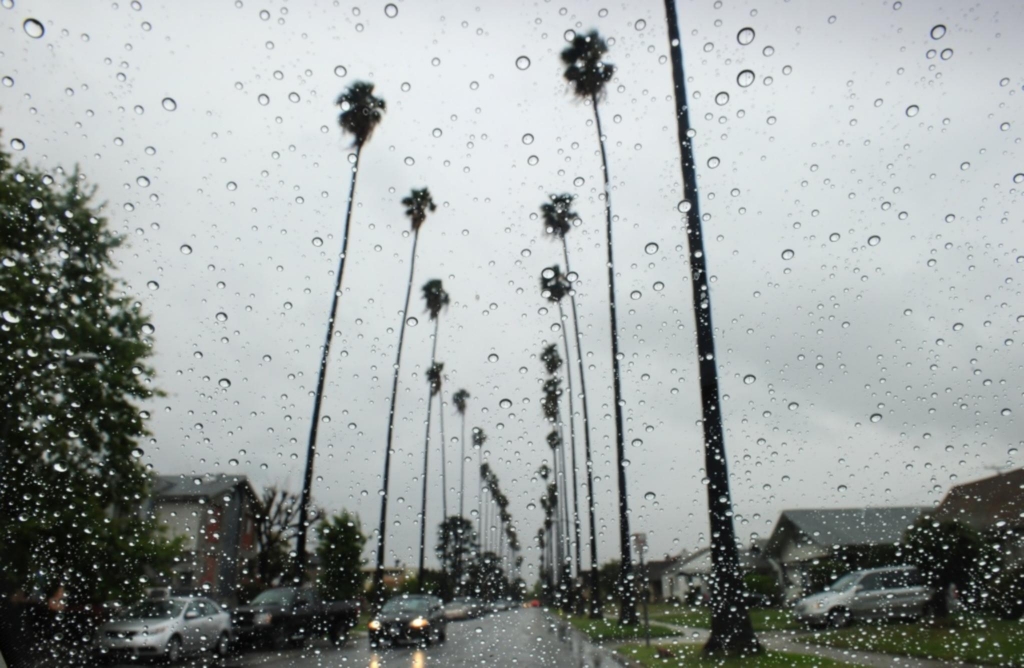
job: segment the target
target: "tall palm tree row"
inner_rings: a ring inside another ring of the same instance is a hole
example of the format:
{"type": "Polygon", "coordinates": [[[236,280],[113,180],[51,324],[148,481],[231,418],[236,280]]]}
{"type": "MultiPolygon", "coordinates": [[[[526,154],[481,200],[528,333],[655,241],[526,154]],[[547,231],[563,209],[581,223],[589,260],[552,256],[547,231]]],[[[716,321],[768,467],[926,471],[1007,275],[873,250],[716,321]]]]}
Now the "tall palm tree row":
{"type": "MultiPolygon", "coordinates": [[[[568,361],[571,357],[565,315],[561,300],[571,291],[571,285],[565,275],[561,273],[560,267],[556,264],[543,270],[541,277],[541,292],[543,297],[558,305],[559,321],[567,363],[566,373],[572,473],[573,528],[575,551],[575,561],[576,578],[580,577],[582,572],[581,539],[581,524],[579,508],[579,490],[577,476],[576,436],[572,375],[568,361]]],[[[574,580],[573,587],[573,598],[577,606],[576,613],[582,614],[583,599],[574,580]]],[[[596,595],[596,591],[592,591],[592,596],[596,595]]]]}
{"type": "Polygon", "coordinates": [[[410,219],[413,240],[407,289],[401,316],[389,411],[383,474],[382,479],[381,509],[379,521],[376,562],[373,580],[373,593],[377,598],[377,605],[383,604],[384,591],[382,590],[386,539],[388,495],[396,403],[404,336],[408,319],[409,305],[412,290],[419,233],[429,214],[437,209],[428,188],[412,190],[409,196],[402,200],[406,216],[410,219]]]}
{"type": "Polygon", "coordinates": [[[572,208],[573,196],[569,194],[549,195],[550,202],[540,205],[546,235],[561,242],[565,265],[567,288],[573,318],[582,413],[589,517],[590,551],[589,585],[590,593],[590,618],[602,618],[602,603],[599,591],[595,496],[593,482],[593,461],[591,445],[591,434],[582,347],[582,336],[580,331],[576,298],[569,261],[567,234],[580,218],[572,208]]]}
{"type": "MultiPolygon", "coordinates": [[[[443,364],[432,360],[431,365],[426,374],[429,388],[428,407],[424,453],[424,461],[422,477],[422,494],[420,520],[420,533],[418,571],[418,586],[422,594],[424,586],[425,548],[426,542],[428,473],[430,430],[433,398],[440,393],[442,384],[443,364]]],[[[441,563],[447,563],[443,558],[441,563]]]]}
{"type": "MultiPolygon", "coordinates": [[[[459,492],[458,498],[459,504],[459,518],[465,518],[464,509],[465,465],[465,458],[466,415],[467,405],[470,394],[466,389],[460,389],[453,394],[452,401],[454,406],[461,418],[459,492]]],[[[456,560],[455,584],[461,594],[462,570],[462,553],[458,552],[456,560]]],[[[464,526],[460,521],[459,527],[464,526]]],[[[462,536],[458,536],[461,542],[462,536]]]]}
{"type": "Polygon", "coordinates": [[[608,47],[595,30],[587,34],[577,34],[569,47],[562,51],[561,58],[566,67],[564,77],[573,87],[577,97],[590,103],[593,109],[604,180],[603,202],[606,216],[606,238],[611,339],[612,381],[614,396],[616,451],[618,471],[619,536],[621,566],[617,586],[620,601],[618,622],[623,625],[636,625],[638,621],[630,539],[623,409],[619,355],[619,340],[613,252],[612,217],[610,198],[611,189],[606,149],[599,110],[599,101],[603,95],[605,85],[614,76],[615,66],[603,60],[608,47]]]}
{"type": "Polygon", "coordinates": [[[485,536],[483,533],[483,522],[484,508],[483,504],[484,486],[484,477],[483,446],[487,440],[487,436],[483,429],[479,427],[474,427],[472,433],[473,447],[477,450],[478,458],[478,463],[477,470],[482,472],[479,479],[478,494],[477,537],[482,549],[483,543],[485,536]]]}
{"type": "Polygon", "coordinates": [[[739,558],[734,525],[720,406],[710,291],[708,285],[696,176],[682,55],[682,45],[674,0],[664,0],[673,74],[678,138],[680,149],[684,198],[690,205],[686,212],[693,309],[695,324],[705,447],[705,465],[708,481],[707,490],[712,562],[711,593],[711,634],[703,650],[708,655],[747,655],[760,652],[761,648],[753,630],[739,566],[739,558]]]}
{"type": "Polygon", "coordinates": [[[540,358],[549,377],[543,384],[542,411],[546,420],[553,427],[547,438],[548,444],[552,451],[556,488],[558,488],[557,520],[560,526],[559,541],[560,560],[558,566],[559,592],[563,594],[562,602],[567,608],[576,594],[572,579],[571,552],[571,541],[569,531],[567,471],[561,413],[561,380],[558,374],[562,365],[562,360],[558,352],[557,344],[550,344],[543,349],[540,358]]]}
{"type": "Polygon", "coordinates": [[[355,160],[351,178],[345,220],[342,232],[342,241],[324,344],[322,348],[314,399],[313,413],[308,441],[303,482],[298,511],[299,525],[296,546],[295,577],[297,582],[304,581],[306,569],[306,547],[309,522],[308,515],[317,439],[324,385],[340,295],[347,252],[357,178],[361,161],[361,151],[383,117],[386,107],[385,100],[373,96],[374,84],[365,82],[355,82],[337,98],[336,105],[342,109],[338,121],[343,132],[352,135],[355,152],[355,160]]]}

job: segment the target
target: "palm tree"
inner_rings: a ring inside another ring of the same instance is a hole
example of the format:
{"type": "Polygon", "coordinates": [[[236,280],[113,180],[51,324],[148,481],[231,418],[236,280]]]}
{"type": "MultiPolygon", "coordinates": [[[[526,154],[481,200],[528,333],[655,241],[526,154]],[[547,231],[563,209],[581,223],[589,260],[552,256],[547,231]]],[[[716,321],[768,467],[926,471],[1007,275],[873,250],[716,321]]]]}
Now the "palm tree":
{"type": "MultiPolygon", "coordinates": [[[[426,374],[429,388],[428,407],[428,414],[426,422],[426,428],[422,485],[422,495],[420,521],[420,536],[418,570],[418,584],[420,592],[423,593],[425,555],[427,499],[428,481],[428,471],[430,428],[433,398],[441,391],[443,370],[443,363],[438,363],[432,360],[432,363],[426,374]]],[[[446,560],[442,559],[442,564],[446,560]]]]}
{"type": "Polygon", "coordinates": [[[739,566],[738,546],[736,542],[720,406],[710,291],[708,287],[697,186],[679,29],[674,0],[665,0],[666,16],[675,90],[678,139],[680,145],[684,199],[690,204],[687,213],[688,243],[700,382],[705,450],[705,465],[708,481],[707,490],[712,562],[711,593],[711,633],[703,651],[707,654],[752,654],[762,651],[752,627],[739,566]]]}
{"type": "MultiPolygon", "coordinates": [[[[431,364],[435,362],[439,331],[440,313],[447,308],[450,302],[450,296],[444,289],[441,279],[432,279],[422,286],[423,297],[425,301],[429,318],[434,321],[435,326],[433,339],[431,364]]],[[[440,397],[440,413],[442,472],[442,495],[443,517],[448,518],[447,499],[445,441],[443,414],[443,387],[440,397]]],[[[432,401],[428,406],[428,411],[431,410],[432,401]]]]}
{"type": "MultiPolygon", "coordinates": [[[[602,604],[599,588],[599,581],[596,530],[596,513],[593,483],[593,466],[590,428],[581,337],[578,318],[575,291],[568,277],[572,275],[569,262],[568,248],[566,236],[580,217],[571,208],[573,196],[569,194],[549,195],[550,202],[540,205],[546,233],[561,242],[566,269],[567,294],[569,295],[573,318],[576,343],[576,356],[580,386],[588,493],[590,545],[590,559],[589,582],[591,594],[590,599],[590,617],[595,619],[602,618],[602,604]]],[[[555,297],[561,289],[557,280],[553,280],[551,297],[555,297]]],[[[564,323],[564,317],[559,300],[560,318],[564,323]]],[[[563,326],[563,337],[567,336],[563,326]]],[[[542,284],[542,291],[546,287],[542,284]]]]}
{"type": "Polygon", "coordinates": [[[478,493],[478,514],[477,531],[479,541],[482,547],[485,537],[482,531],[483,527],[483,517],[484,509],[483,505],[484,481],[484,464],[482,458],[483,446],[487,439],[487,435],[481,427],[474,427],[472,433],[473,447],[478,451],[478,468],[481,472],[478,493]]]}
{"type": "Polygon", "coordinates": [[[340,96],[335,104],[343,108],[338,120],[343,131],[353,135],[353,144],[356,150],[345,219],[342,236],[342,244],[325,340],[322,350],[314,399],[314,407],[307,447],[306,461],[298,514],[299,524],[296,547],[295,578],[300,583],[304,580],[306,567],[306,549],[308,526],[308,508],[310,500],[316,445],[325,378],[342,284],[356,184],[362,149],[381,120],[386,107],[384,100],[373,96],[374,84],[364,82],[355,82],[340,96]]]}
{"type": "MultiPolygon", "coordinates": [[[[465,419],[467,404],[470,394],[466,389],[459,389],[452,397],[453,404],[461,417],[460,460],[459,516],[460,519],[464,518],[464,494],[465,472],[465,429],[466,423],[465,419]]],[[[456,556],[455,566],[456,570],[455,576],[456,588],[461,594],[462,574],[462,557],[461,553],[456,556]]]]}
{"type": "MultiPolygon", "coordinates": [[[[573,506],[575,554],[575,564],[577,579],[582,572],[581,541],[581,525],[579,509],[579,490],[577,476],[576,437],[571,369],[567,366],[566,370],[572,473],[573,506]]],[[[564,311],[561,300],[572,291],[567,277],[562,274],[558,265],[554,265],[543,270],[541,278],[541,292],[544,297],[558,306],[560,323],[566,359],[570,359],[570,350],[564,311]]],[[[573,597],[577,605],[576,614],[582,614],[583,599],[578,594],[578,586],[573,582],[573,597]]],[[[592,547],[596,548],[596,539],[592,535],[592,547]]],[[[592,596],[597,596],[597,591],[592,591],[592,596]]],[[[554,372],[549,369],[549,374],[554,372]]]]}
{"type": "Polygon", "coordinates": [[[384,591],[382,591],[389,479],[394,427],[395,410],[403,341],[406,327],[414,274],[419,232],[429,213],[435,211],[436,207],[427,188],[412,190],[410,195],[401,201],[406,208],[405,215],[410,219],[413,236],[413,241],[407,290],[402,311],[392,388],[386,444],[381,500],[381,510],[379,522],[376,564],[373,581],[373,592],[378,598],[378,604],[382,604],[384,591]]]}
{"type": "Polygon", "coordinates": [[[615,288],[615,272],[613,258],[612,225],[609,172],[598,104],[606,83],[611,80],[616,68],[602,59],[608,47],[595,30],[586,35],[576,34],[571,45],[562,51],[561,58],[567,66],[563,77],[574,86],[574,93],[578,98],[589,101],[593,107],[602,163],[604,182],[604,205],[606,217],[607,259],[613,375],[614,407],[616,430],[616,453],[618,468],[618,479],[620,546],[621,565],[618,584],[620,601],[619,624],[635,626],[638,622],[635,587],[633,583],[630,540],[622,400],[615,288]]]}

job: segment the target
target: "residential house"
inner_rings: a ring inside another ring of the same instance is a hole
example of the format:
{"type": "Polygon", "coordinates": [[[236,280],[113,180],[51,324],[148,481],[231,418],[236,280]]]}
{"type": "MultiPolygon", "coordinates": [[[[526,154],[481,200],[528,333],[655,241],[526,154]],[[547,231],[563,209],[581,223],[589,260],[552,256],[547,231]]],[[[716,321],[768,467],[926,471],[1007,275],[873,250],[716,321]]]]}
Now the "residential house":
{"type": "Polygon", "coordinates": [[[905,532],[926,509],[922,507],[879,507],[874,508],[786,510],[782,512],[764,548],[764,555],[775,571],[787,600],[796,600],[826,585],[833,577],[855,569],[898,563],[895,544],[903,538],[905,532]]]}
{"type": "Polygon", "coordinates": [[[260,511],[260,502],[247,477],[219,474],[157,476],[150,499],[144,511],[167,531],[168,538],[182,538],[184,554],[182,559],[175,565],[169,586],[174,590],[201,591],[222,602],[236,602],[239,588],[248,585],[253,577],[256,553],[255,520],[260,511]]]}
{"type": "MultiPolygon", "coordinates": [[[[680,555],[671,567],[664,570],[661,578],[661,593],[665,601],[674,599],[693,604],[706,600],[710,592],[708,582],[712,567],[710,547],[705,547],[687,555],[685,552],[680,555]]],[[[740,568],[742,573],[763,572],[770,569],[762,557],[762,541],[754,541],[749,547],[739,549],[740,568]]]]}
{"type": "Polygon", "coordinates": [[[1004,554],[1012,564],[1024,563],[1024,468],[953,486],[937,508],[928,514],[936,521],[959,520],[991,539],[999,539],[1004,546],[1004,554]]]}
{"type": "Polygon", "coordinates": [[[675,569],[681,559],[682,555],[674,557],[667,555],[661,560],[648,561],[644,563],[644,572],[642,575],[647,584],[647,597],[649,601],[661,601],[665,599],[663,586],[665,574],[675,569]]]}

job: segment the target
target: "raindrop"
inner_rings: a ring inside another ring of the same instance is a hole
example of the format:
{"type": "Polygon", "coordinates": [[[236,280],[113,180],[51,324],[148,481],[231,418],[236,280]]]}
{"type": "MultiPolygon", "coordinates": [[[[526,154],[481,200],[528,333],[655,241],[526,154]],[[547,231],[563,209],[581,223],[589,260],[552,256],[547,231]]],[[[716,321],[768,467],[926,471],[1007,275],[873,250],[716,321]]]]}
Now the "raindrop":
{"type": "Polygon", "coordinates": [[[53,468],[58,472],[63,473],[67,471],[68,467],[66,463],[59,461],[53,464],[53,468]]]}
{"type": "Polygon", "coordinates": [[[964,326],[963,323],[954,323],[952,327],[953,331],[958,331],[962,330],[964,326]]]}
{"type": "Polygon", "coordinates": [[[14,85],[14,81],[11,77],[7,76],[4,76],[0,82],[2,82],[3,86],[6,87],[11,87],[14,85]]]}
{"type": "Polygon", "coordinates": [[[141,187],[147,187],[151,184],[150,179],[144,176],[139,176],[136,180],[137,184],[141,187]]]}
{"type": "Polygon", "coordinates": [[[905,112],[908,117],[912,117],[916,116],[919,112],[919,107],[916,105],[911,105],[906,108],[905,112]]]}
{"type": "Polygon", "coordinates": [[[385,6],[384,10],[385,14],[388,18],[395,18],[398,14],[398,7],[394,4],[390,3],[385,6]]]}
{"type": "Polygon", "coordinates": [[[841,236],[838,232],[834,232],[830,234],[829,239],[832,242],[836,242],[840,240],[841,236]]]}
{"type": "Polygon", "coordinates": [[[685,213],[691,210],[692,206],[688,200],[681,200],[677,205],[677,210],[681,213],[685,213]]]}
{"type": "Polygon", "coordinates": [[[1024,173],[1018,173],[1013,176],[1013,182],[1018,184],[1024,182],[1024,173]]]}
{"type": "Polygon", "coordinates": [[[525,56],[519,56],[514,63],[519,70],[523,71],[527,70],[531,66],[531,62],[529,58],[525,56]]]}
{"type": "Polygon", "coordinates": [[[584,185],[585,181],[583,177],[576,177],[573,182],[573,185],[577,187],[581,187],[584,185]]]}
{"type": "Polygon", "coordinates": [[[796,402],[790,402],[788,405],[788,409],[791,411],[795,411],[799,408],[799,404],[796,402]]]}
{"type": "Polygon", "coordinates": [[[296,92],[289,92],[288,97],[289,101],[293,103],[298,103],[301,99],[300,95],[296,92]]]}
{"type": "Polygon", "coordinates": [[[663,282],[659,281],[657,281],[652,285],[653,291],[654,289],[657,293],[663,290],[665,286],[663,282]]]}
{"type": "Polygon", "coordinates": [[[3,319],[7,322],[13,324],[20,322],[20,317],[8,310],[4,310],[2,314],[3,319]]]}
{"type": "Polygon", "coordinates": [[[642,296],[641,292],[637,290],[633,290],[630,294],[631,299],[635,300],[639,300],[642,296]]]}
{"type": "Polygon", "coordinates": [[[842,484],[837,487],[837,491],[841,493],[843,493],[847,491],[847,486],[842,484]]]}
{"type": "Polygon", "coordinates": [[[1003,408],[1001,411],[1001,415],[1004,416],[1008,416],[1012,415],[1012,410],[1009,408],[1003,408]]]}
{"type": "Polygon", "coordinates": [[[265,9],[259,12],[259,15],[260,19],[265,21],[269,20],[271,16],[269,11],[265,9]]]}
{"type": "Polygon", "coordinates": [[[16,151],[21,151],[25,149],[25,145],[24,141],[19,138],[13,138],[10,142],[11,148],[16,151]]]}
{"type": "Polygon", "coordinates": [[[315,247],[319,247],[323,245],[323,239],[319,237],[314,237],[312,240],[312,245],[315,247]]]}
{"type": "Polygon", "coordinates": [[[712,169],[717,168],[720,164],[720,159],[714,156],[709,158],[707,162],[707,166],[712,169]]]}
{"type": "Polygon", "coordinates": [[[791,249],[785,249],[781,254],[782,260],[791,260],[795,256],[795,252],[791,249]]]}
{"type": "Polygon", "coordinates": [[[563,36],[566,42],[571,42],[575,39],[576,35],[574,30],[568,29],[570,30],[566,30],[563,36]]]}
{"type": "Polygon", "coordinates": [[[637,31],[641,31],[645,29],[646,27],[646,21],[642,19],[640,19],[635,22],[634,26],[637,31]]]}
{"type": "Polygon", "coordinates": [[[755,32],[751,27],[746,27],[737,32],[737,41],[742,45],[748,45],[754,41],[755,36],[755,32]]]}
{"type": "Polygon", "coordinates": [[[152,291],[158,290],[160,286],[159,285],[156,281],[147,281],[147,288],[152,291]]]}
{"type": "Polygon", "coordinates": [[[645,494],[644,498],[649,501],[652,501],[656,499],[656,494],[650,491],[645,494]]]}
{"type": "Polygon", "coordinates": [[[443,132],[440,128],[436,128],[432,130],[432,135],[436,138],[438,138],[442,136],[443,132]]]}
{"type": "Polygon", "coordinates": [[[161,102],[163,108],[168,111],[175,111],[177,108],[177,104],[174,99],[169,97],[165,97],[161,102]]]}
{"type": "Polygon", "coordinates": [[[189,255],[194,251],[188,244],[184,244],[180,246],[179,251],[184,255],[189,255]]]}
{"type": "Polygon", "coordinates": [[[728,93],[724,91],[717,93],[714,99],[719,106],[723,106],[729,102],[730,97],[728,93]]]}
{"type": "Polygon", "coordinates": [[[226,388],[224,389],[231,387],[231,381],[227,378],[223,378],[219,379],[218,384],[221,388],[226,388]]]}
{"type": "Polygon", "coordinates": [[[937,24],[932,28],[930,32],[931,38],[937,40],[942,38],[946,34],[947,28],[942,24],[937,24]]]}
{"type": "Polygon", "coordinates": [[[406,323],[407,326],[412,327],[416,327],[418,324],[418,320],[416,317],[412,316],[412,317],[407,318],[406,323]]]}
{"type": "Polygon", "coordinates": [[[339,65],[334,68],[334,73],[338,78],[343,77],[347,75],[347,70],[343,65],[339,65]]]}
{"type": "Polygon", "coordinates": [[[229,181],[226,185],[226,189],[229,191],[233,191],[237,190],[237,183],[233,182],[234,181],[229,181]]]}
{"type": "Polygon", "coordinates": [[[876,246],[880,243],[881,239],[878,235],[873,235],[868,238],[867,242],[869,246],[876,246]]]}
{"type": "Polygon", "coordinates": [[[875,414],[871,414],[870,418],[869,418],[872,423],[876,423],[881,421],[882,419],[882,415],[878,413],[873,413],[875,414]]]}
{"type": "Polygon", "coordinates": [[[659,250],[659,244],[651,242],[646,245],[644,249],[646,254],[651,255],[656,254],[659,250]]]}
{"type": "Polygon", "coordinates": [[[408,156],[404,159],[404,163],[409,166],[413,166],[415,164],[415,160],[412,156],[408,156]]]}
{"type": "Polygon", "coordinates": [[[966,161],[960,164],[960,169],[961,171],[965,171],[969,170],[971,166],[970,162],[966,161]]]}
{"type": "Polygon", "coordinates": [[[269,104],[270,100],[269,96],[265,94],[260,94],[258,97],[258,101],[260,105],[265,106],[269,104]]]}
{"type": "Polygon", "coordinates": [[[532,166],[536,166],[539,162],[539,158],[535,155],[532,155],[528,157],[527,161],[528,165],[532,166]]]}
{"type": "Polygon", "coordinates": [[[494,363],[498,361],[499,360],[499,356],[494,353],[490,353],[487,358],[488,362],[494,363]]]}
{"type": "Polygon", "coordinates": [[[140,458],[144,455],[144,451],[140,448],[134,448],[131,452],[131,453],[134,458],[140,458]]]}
{"type": "Polygon", "coordinates": [[[953,49],[949,48],[945,48],[947,49],[942,50],[939,57],[943,60],[949,60],[953,55],[953,49]]]}
{"type": "Polygon", "coordinates": [[[215,317],[218,322],[224,322],[228,320],[228,315],[224,312],[218,312],[215,316],[215,317]]]}
{"type": "Polygon", "coordinates": [[[742,88],[748,87],[754,83],[756,77],[752,70],[742,70],[737,76],[737,84],[742,88]]]}
{"type": "Polygon", "coordinates": [[[32,38],[37,39],[41,38],[45,34],[45,29],[42,23],[36,19],[32,18],[28,18],[23,23],[23,28],[26,34],[32,38]]]}
{"type": "Polygon", "coordinates": [[[748,385],[752,384],[757,381],[756,380],[756,376],[752,374],[748,374],[743,377],[743,382],[748,385]]]}
{"type": "Polygon", "coordinates": [[[66,336],[66,332],[61,328],[57,327],[52,329],[50,333],[51,337],[58,340],[63,340],[66,336]]]}
{"type": "Polygon", "coordinates": [[[531,133],[527,133],[522,136],[522,143],[525,145],[531,145],[534,141],[534,137],[531,133]]]}
{"type": "Polygon", "coordinates": [[[499,406],[503,409],[509,409],[512,405],[512,401],[508,398],[500,399],[499,406]]]}

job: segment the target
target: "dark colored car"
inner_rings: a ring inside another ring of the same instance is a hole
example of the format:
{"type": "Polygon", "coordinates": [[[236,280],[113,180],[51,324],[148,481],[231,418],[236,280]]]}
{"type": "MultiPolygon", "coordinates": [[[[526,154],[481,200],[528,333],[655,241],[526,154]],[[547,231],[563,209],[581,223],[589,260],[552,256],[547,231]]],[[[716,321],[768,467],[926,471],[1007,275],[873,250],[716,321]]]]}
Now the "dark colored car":
{"type": "Polygon", "coordinates": [[[446,641],[447,622],[442,600],[436,596],[416,595],[403,595],[390,599],[382,608],[374,620],[369,623],[369,639],[371,648],[382,647],[390,644],[409,643],[426,645],[446,641]]]}
{"type": "Polygon", "coordinates": [[[315,588],[283,587],[266,590],[259,595],[248,605],[237,608],[232,613],[233,630],[241,646],[261,645],[278,649],[291,645],[297,645],[317,636],[328,635],[333,643],[340,645],[345,643],[352,628],[356,626],[360,610],[359,603],[354,601],[325,602],[315,588]]]}

